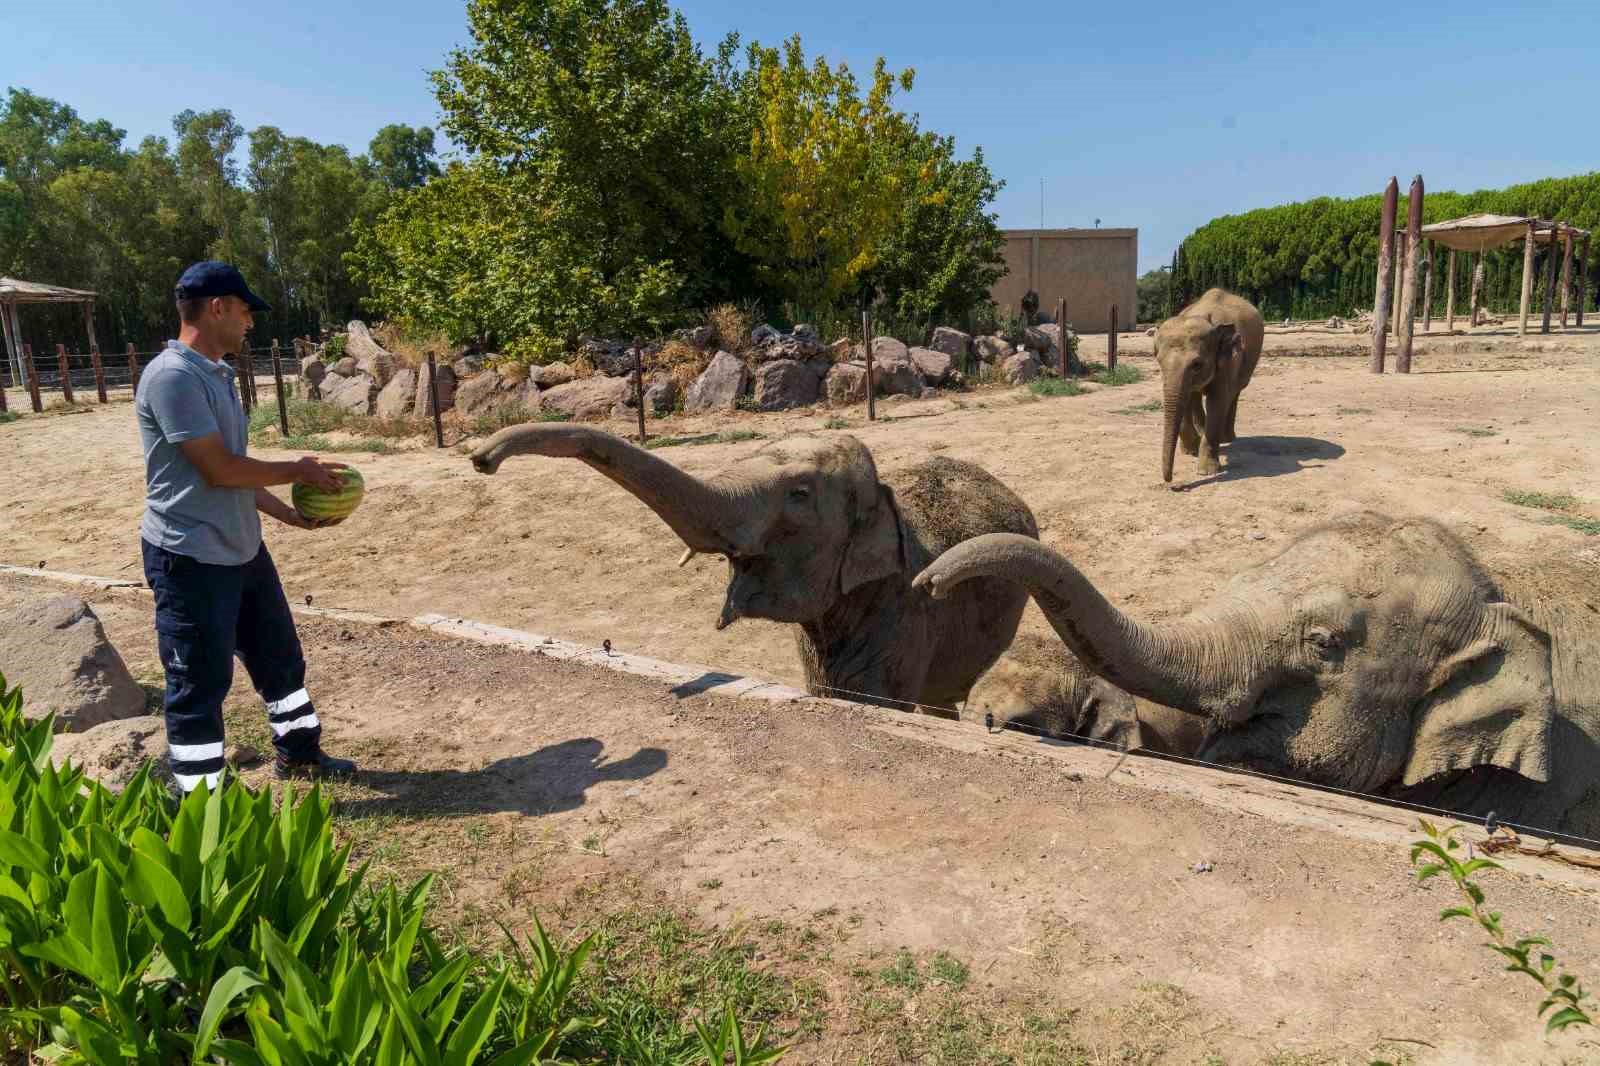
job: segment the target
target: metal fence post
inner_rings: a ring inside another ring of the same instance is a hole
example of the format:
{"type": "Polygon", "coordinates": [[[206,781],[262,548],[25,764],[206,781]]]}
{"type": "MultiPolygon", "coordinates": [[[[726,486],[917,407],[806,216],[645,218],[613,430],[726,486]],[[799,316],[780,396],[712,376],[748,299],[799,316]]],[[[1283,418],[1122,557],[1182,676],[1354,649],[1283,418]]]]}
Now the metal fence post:
{"type": "Polygon", "coordinates": [[[1108,336],[1108,347],[1107,364],[1108,372],[1114,372],[1117,364],[1118,340],[1117,336],[1118,324],[1118,305],[1112,304],[1110,314],[1110,330],[1108,336]]]}
{"type": "Polygon", "coordinates": [[[426,354],[429,396],[435,431],[436,447],[443,448],[442,420],[438,398],[437,379],[437,367],[435,353],[430,350],[426,354]]]}
{"type": "Polygon", "coordinates": [[[869,421],[875,421],[875,383],[873,379],[873,362],[872,343],[869,313],[863,310],[862,322],[867,381],[867,404],[869,421]]]}

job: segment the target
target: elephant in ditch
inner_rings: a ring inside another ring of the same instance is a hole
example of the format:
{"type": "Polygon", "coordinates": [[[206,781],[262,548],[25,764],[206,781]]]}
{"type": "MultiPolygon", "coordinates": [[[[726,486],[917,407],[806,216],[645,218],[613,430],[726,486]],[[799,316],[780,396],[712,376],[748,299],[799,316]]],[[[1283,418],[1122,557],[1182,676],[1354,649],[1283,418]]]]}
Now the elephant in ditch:
{"type": "Polygon", "coordinates": [[[863,694],[873,702],[951,707],[965,700],[973,683],[1011,643],[1027,601],[1027,590],[1002,579],[979,579],[940,603],[911,588],[911,578],[941,553],[964,540],[994,531],[1034,539],[1038,528],[1030,509],[1000,481],[973,464],[936,456],[881,478],[868,449],[850,435],[798,436],[771,443],[713,478],[699,479],[646,450],[600,430],[563,424],[533,424],[501,429],[469,456],[476,470],[492,475],[510,455],[528,454],[579,459],[634,494],[672,529],[688,548],[680,564],[696,553],[721,554],[729,561],[729,582],[717,629],[746,617],[793,623],[808,690],[817,695],[863,694]]]}
{"type": "Polygon", "coordinates": [[[1201,476],[1220,472],[1218,445],[1235,440],[1235,420],[1239,395],[1249,383],[1260,356],[1265,335],[1261,315],[1249,301],[1215,287],[1158,327],[1155,336],[1155,353],[1163,378],[1164,429],[1161,455],[1163,482],[1172,482],[1175,445],[1181,439],[1186,454],[1199,456],[1201,476]]]}
{"type": "Polygon", "coordinates": [[[1068,560],[1034,540],[998,534],[973,539],[947,552],[914,579],[936,598],[955,594],[967,580],[1006,578],[1028,589],[1059,636],[1084,666],[1126,694],[1187,713],[1205,729],[1196,756],[1345,788],[1587,836],[1600,835],[1600,733],[1600,628],[1596,624],[1595,574],[1547,556],[1514,580],[1491,578],[1460,539],[1432,521],[1360,512],[1301,534],[1275,558],[1235,577],[1218,596],[1178,621],[1151,626],[1118,611],[1068,560]]]}

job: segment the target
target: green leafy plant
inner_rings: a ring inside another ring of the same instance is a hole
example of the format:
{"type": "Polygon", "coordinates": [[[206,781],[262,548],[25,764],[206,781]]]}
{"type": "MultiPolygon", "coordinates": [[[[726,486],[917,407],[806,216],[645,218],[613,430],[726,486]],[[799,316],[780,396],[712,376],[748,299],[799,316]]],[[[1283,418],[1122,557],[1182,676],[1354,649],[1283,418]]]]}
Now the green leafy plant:
{"type": "Polygon", "coordinates": [[[1076,396],[1081,394],[1085,391],[1075,378],[1039,378],[1029,383],[1028,389],[1033,395],[1043,397],[1076,396]]]}

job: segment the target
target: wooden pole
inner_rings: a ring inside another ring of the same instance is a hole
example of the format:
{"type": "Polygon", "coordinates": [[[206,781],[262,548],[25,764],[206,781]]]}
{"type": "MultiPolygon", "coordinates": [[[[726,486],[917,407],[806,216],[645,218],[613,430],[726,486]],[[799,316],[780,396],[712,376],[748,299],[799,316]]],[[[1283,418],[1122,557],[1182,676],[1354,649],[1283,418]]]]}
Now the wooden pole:
{"type": "Polygon", "coordinates": [[[1420,233],[1424,192],[1424,184],[1421,175],[1417,175],[1410,186],[1405,247],[1406,251],[1402,288],[1402,298],[1398,323],[1399,345],[1396,362],[1396,373],[1408,374],[1411,367],[1417,299],[1419,261],[1423,251],[1420,233]]]}
{"type": "Polygon", "coordinates": [[[1065,316],[1066,302],[1064,296],[1058,300],[1056,311],[1056,319],[1060,341],[1059,372],[1061,378],[1066,379],[1069,375],[1070,368],[1065,333],[1065,316]]]}
{"type": "Polygon", "coordinates": [[[8,413],[8,403],[6,395],[6,390],[4,381],[0,379],[0,414],[8,413]]]}
{"type": "Polygon", "coordinates": [[[1532,292],[1535,243],[1535,222],[1531,221],[1527,224],[1521,284],[1519,336],[1526,336],[1529,311],[1532,292]]]}
{"type": "Polygon", "coordinates": [[[20,326],[20,319],[16,303],[12,303],[8,305],[0,305],[0,315],[4,315],[9,319],[14,348],[18,360],[17,368],[20,372],[25,370],[23,355],[23,351],[25,347],[20,326]]]}
{"type": "Polygon", "coordinates": [[[642,447],[647,440],[646,431],[646,418],[644,406],[644,393],[642,381],[642,356],[643,342],[642,338],[634,337],[634,365],[635,393],[638,412],[639,436],[639,442],[642,447]]]}
{"type": "Polygon", "coordinates": [[[1469,326],[1475,327],[1478,323],[1476,314],[1485,279],[1484,254],[1481,248],[1477,255],[1476,264],[1473,269],[1470,291],[1469,326]]]}
{"type": "MultiPolygon", "coordinates": [[[[1108,349],[1107,362],[1108,372],[1114,372],[1117,364],[1118,324],[1118,306],[1113,303],[1110,313],[1110,330],[1108,336],[1108,349]]],[[[1062,343],[1065,344],[1065,336],[1062,343]]]]}
{"type": "Polygon", "coordinates": [[[10,304],[0,304],[0,336],[3,336],[7,359],[7,364],[12,373],[13,384],[20,385],[23,378],[21,363],[20,338],[14,337],[9,310],[10,304]]]}
{"type": "Polygon", "coordinates": [[[235,381],[242,409],[247,417],[251,410],[250,398],[245,381],[245,372],[243,368],[243,361],[237,353],[231,353],[231,357],[225,356],[235,371],[235,381]]]}
{"type": "Polygon", "coordinates": [[[1390,278],[1394,249],[1398,190],[1397,179],[1392,177],[1385,190],[1380,226],[1377,280],[1373,314],[1373,348],[1369,368],[1371,373],[1382,374],[1384,370],[1386,349],[1386,333],[1391,297],[1390,278]]]}
{"type": "Polygon", "coordinates": [[[1390,320],[1388,327],[1397,344],[1400,330],[1401,307],[1403,303],[1405,267],[1408,252],[1406,231],[1397,223],[1396,246],[1390,320]]]}
{"type": "Polygon", "coordinates": [[[103,405],[108,403],[103,361],[97,344],[91,347],[91,358],[96,381],[97,394],[98,402],[103,405]]]}
{"type": "Polygon", "coordinates": [[[1585,236],[1582,240],[1577,283],[1577,298],[1576,325],[1581,328],[1584,324],[1585,305],[1587,297],[1587,270],[1589,243],[1589,237],[1585,236]]]}
{"type": "Polygon", "coordinates": [[[1556,240],[1562,224],[1558,221],[1552,223],[1551,235],[1546,256],[1545,277],[1543,289],[1541,333],[1546,334],[1550,332],[1555,302],[1555,288],[1557,279],[1556,262],[1556,240]]]}
{"type": "Polygon", "coordinates": [[[30,344],[23,343],[24,362],[26,367],[31,406],[34,413],[39,413],[43,410],[40,392],[38,367],[30,344]]]}
{"type": "Polygon", "coordinates": [[[1560,302],[1561,328],[1565,329],[1568,325],[1569,309],[1571,294],[1573,255],[1573,241],[1569,231],[1563,237],[1563,244],[1564,248],[1562,269],[1560,279],[1560,302]]]}
{"type": "Polygon", "coordinates": [[[130,387],[136,394],[140,376],[140,371],[136,352],[132,342],[128,342],[126,346],[126,355],[129,371],[130,387]]]}
{"type": "Polygon", "coordinates": [[[1449,249],[1447,257],[1447,301],[1446,314],[1447,332],[1453,332],[1455,306],[1456,258],[1456,253],[1455,249],[1449,249]]]}
{"type": "Polygon", "coordinates": [[[867,391],[868,421],[875,421],[875,383],[873,379],[873,348],[870,325],[869,312],[863,311],[862,319],[867,380],[867,391]]]}
{"type": "Polygon", "coordinates": [[[70,376],[70,369],[68,357],[64,345],[58,343],[56,347],[61,380],[61,387],[66,403],[70,405],[74,403],[74,398],[70,376]]]}
{"type": "Polygon", "coordinates": [[[281,438],[287,439],[290,435],[286,398],[286,392],[284,384],[278,342],[274,340],[271,351],[271,355],[280,425],[281,438]]]}
{"type": "Polygon", "coordinates": [[[1431,241],[1425,242],[1426,252],[1424,263],[1423,334],[1431,332],[1431,314],[1433,290],[1433,282],[1435,250],[1431,241]]]}
{"type": "Polygon", "coordinates": [[[428,383],[430,406],[432,412],[436,439],[436,447],[443,448],[444,444],[442,429],[442,421],[438,397],[437,380],[437,367],[435,353],[429,349],[426,354],[426,359],[428,370],[428,383]]]}

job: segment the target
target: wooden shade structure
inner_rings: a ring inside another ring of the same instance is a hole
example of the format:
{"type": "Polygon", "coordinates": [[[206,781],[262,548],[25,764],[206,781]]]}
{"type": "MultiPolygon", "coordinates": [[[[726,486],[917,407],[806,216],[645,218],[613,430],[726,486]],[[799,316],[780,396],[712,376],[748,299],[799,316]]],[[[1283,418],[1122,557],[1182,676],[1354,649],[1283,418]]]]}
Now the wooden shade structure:
{"type": "MultiPolygon", "coordinates": [[[[1561,304],[1566,306],[1571,282],[1570,258],[1574,244],[1589,237],[1589,232],[1559,221],[1523,216],[1476,214],[1423,226],[1420,231],[1424,237],[1450,250],[1481,254],[1485,251],[1506,246],[1522,240],[1525,245],[1519,332],[1526,334],[1533,282],[1533,250],[1536,245],[1561,241],[1568,265],[1563,269],[1560,283],[1563,290],[1561,304]]],[[[1448,281],[1448,303],[1452,312],[1449,317],[1453,325],[1454,275],[1453,262],[1448,281]]],[[[1553,294],[1547,291],[1546,304],[1554,306],[1553,294]]],[[[1469,316],[1475,316],[1477,308],[1469,308],[1469,316]]]]}
{"type": "Polygon", "coordinates": [[[93,320],[93,307],[98,294],[91,291],[70,289],[0,276],[0,329],[3,333],[7,357],[11,370],[13,383],[20,384],[26,380],[22,356],[22,343],[18,307],[23,304],[54,303],[70,303],[81,305],[90,349],[97,349],[93,320]]]}

